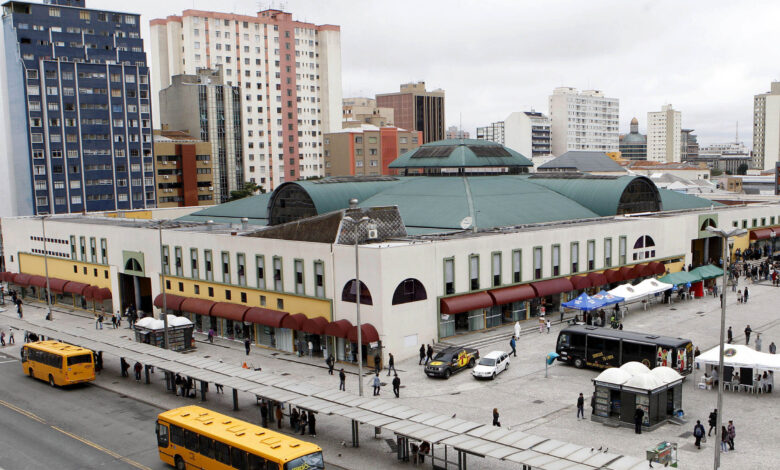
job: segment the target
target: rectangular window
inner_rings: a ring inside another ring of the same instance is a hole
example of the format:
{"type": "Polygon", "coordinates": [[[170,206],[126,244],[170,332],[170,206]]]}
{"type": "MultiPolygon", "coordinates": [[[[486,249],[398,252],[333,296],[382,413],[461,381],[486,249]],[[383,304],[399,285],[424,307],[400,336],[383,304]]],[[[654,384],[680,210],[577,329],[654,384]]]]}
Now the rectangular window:
{"type": "Polygon", "coordinates": [[[552,264],[552,276],[560,276],[560,245],[553,245],[552,248],[551,258],[552,264]]]}
{"type": "Polygon", "coordinates": [[[620,238],[619,236],[619,264],[623,267],[626,263],[626,247],[627,241],[625,236],[621,236],[620,238]]]}
{"type": "Polygon", "coordinates": [[[282,258],[278,257],[273,257],[273,265],[274,287],[275,290],[281,292],[283,291],[282,268],[282,258]]]}
{"type": "Polygon", "coordinates": [[[534,279],[539,279],[543,278],[542,273],[543,266],[542,261],[542,247],[534,247],[534,279]]]}
{"type": "Polygon", "coordinates": [[[221,252],[222,270],[222,279],[223,283],[229,284],[231,283],[230,268],[230,263],[229,252],[221,252]]]}
{"type": "Polygon", "coordinates": [[[87,261],[86,248],[86,239],[83,235],[80,238],[80,257],[81,261],[85,262],[87,261]]]}
{"type": "Polygon", "coordinates": [[[206,281],[213,281],[213,271],[212,254],[212,250],[204,250],[204,257],[205,267],[206,281]]]}
{"type": "Polygon", "coordinates": [[[492,253],[492,277],[493,287],[499,286],[502,284],[501,271],[502,265],[501,253],[492,253]]]}
{"type": "Polygon", "coordinates": [[[174,247],[175,267],[176,276],[183,277],[183,266],[182,251],[181,247],[174,247]]]}
{"type": "Polygon", "coordinates": [[[97,263],[97,252],[96,241],[95,237],[90,237],[90,259],[92,263],[97,263]]]}
{"type": "Polygon", "coordinates": [[[455,294],[454,283],[454,258],[444,259],[444,278],[445,290],[444,294],[446,295],[455,294]]]}
{"type": "Polygon", "coordinates": [[[469,258],[469,268],[470,290],[477,290],[480,288],[479,283],[479,255],[471,255],[469,258]]]}
{"type": "Polygon", "coordinates": [[[324,285],[324,266],[322,261],[315,261],[314,264],[315,286],[315,297],[325,298],[324,285]]]}
{"type": "Polygon", "coordinates": [[[198,253],[197,249],[190,249],[191,261],[191,276],[194,280],[199,278],[198,263],[198,253]]]}
{"type": "Polygon", "coordinates": [[[105,238],[101,238],[100,245],[101,243],[101,263],[105,265],[109,264],[108,263],[107,256],[107,241],[105,238]]]}
{"type": "Polygon", "coordinates": [[[77,259],[76,244],[76,240],[75,236],[70,236],[70,240],[71,258],[73,260],[77,259]]]}
{"type": "Polygon", "coordinates": [[[579,242],[572,242],[571,245],[570,257],[571,261],[571,273],[573,274],[579,272],[579,242]]]}
{"type": "Polygon", "coordinates": [[[590,239],[587,243],[588,268],[589,271],[595,269],[595,241],[590,239]]]}
{"type": "Polygon", "coordinates": [[[522,258],[522,254],[521,250],[513,250],[512,255],[512,262],[513,282],[517,283],[521,282],[521,275],[522,271],[521,268],[522,258]]]}
{"type": "Polygon", "coordinates": [[[169,246],[165,245],[162,247],[163,263],[163,273],[166,275],[170,274],[169,253],[169,246]]]}
{"type": "Polygon", "coordinates": [[[604,268],[608,268],[612,266],[612,239],[607,237],[604,241],[604,268]]]}
{"type": "Polygon", "coordinates": [[[295,278],[295,293],[300,294],[305,294],[304,282],[303,261],[299,259],[294,260],[295,278]]]}
{"type": "Polygon", "coordinates": [[[264,256],[262,255],[256,255],[256,265],[257,287],[259,289],[265,289],[266,285],[265,281],[264,256]]]}
{"type": "Polygon", "coordinates": [[[237,257],[237,269],[238,281],[239,285],[246,286],[246,279],[245,272],[246,258],[243,253],[240,253],[236,255],[237,257]]]}

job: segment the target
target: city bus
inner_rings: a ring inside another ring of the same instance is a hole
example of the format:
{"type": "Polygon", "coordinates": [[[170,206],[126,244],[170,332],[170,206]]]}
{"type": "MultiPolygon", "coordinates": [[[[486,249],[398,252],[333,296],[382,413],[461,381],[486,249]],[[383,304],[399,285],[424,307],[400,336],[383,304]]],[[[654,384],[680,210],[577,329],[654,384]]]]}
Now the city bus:
{"type": "Polygon", "coordinates": [[[31,377],[47,381],[52,386],[64,386],[91,381],[95,380],[94,354],[92,350],[52,340],[28,343],[24,345],[21,352],[23,372],[31,377]]]}
{"type": "Polygon", "coordinates": [[[196,406],[186,406],[159,413],[156,426],[156,430],[160,459],[178,470],[197,468],[207,470],[317,470],[325,468],[321,448],[315,444],[299,440],[277,432],[196,406]]]}
{"type": "Polygon", "coordinates": [[[563,329],[559,334],[556,349],[558,360],[571,364],[579,368],[588,367],[605,369],[612,367],[618,367],[628,362],[635,361],[640,362],[652,369],[657,366],[669,366],[683,375],[691,374],[693,365],[693,348],[691,340],[585,325],[577,325],[563,329]]]}

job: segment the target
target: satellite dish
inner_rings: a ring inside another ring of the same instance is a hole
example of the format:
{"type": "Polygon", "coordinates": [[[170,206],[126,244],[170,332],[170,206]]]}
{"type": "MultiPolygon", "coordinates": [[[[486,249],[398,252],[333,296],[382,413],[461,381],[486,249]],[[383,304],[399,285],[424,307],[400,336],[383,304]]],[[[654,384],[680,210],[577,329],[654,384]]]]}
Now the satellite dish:
{"type": "Polygon", "coordinates": [[[465,217],[461,220],[460,225],[463,230],[465,230],[471,227],[473,223],[473,221],[472,217],[468,216],[466,217],[465,217]]]}

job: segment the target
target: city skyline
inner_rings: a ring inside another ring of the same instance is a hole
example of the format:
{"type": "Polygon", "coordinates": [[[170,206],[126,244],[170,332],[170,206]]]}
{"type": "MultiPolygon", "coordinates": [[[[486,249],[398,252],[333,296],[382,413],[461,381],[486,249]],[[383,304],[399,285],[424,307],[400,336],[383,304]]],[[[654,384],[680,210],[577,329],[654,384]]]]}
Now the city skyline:
{"type": "MultiPolygon", "coordinates": [[[[366,96],[396,91],[400,83],[422,80],[431,88],[443,88],[447,93],[447,126],[463,123],[463,129],[474,132],[477,126],[502,119],[512,112],[532,109],[548,114],[547,98],[555,87],[595,88],[620,100],[620,133],[628,133],[631,117],[640,117],[640,132],[646,132],[645,114],[671,102],[683,113],[683,127],[694,128],[704,144],[732,141],[737,120],[745,143],[751,145],[753,95],[767,91],[772,80],[780,79],[771,50],[763,46],[779,36],[770,21],[780,10],[780,5],[762,1],[751,5],[722,2],[693,2],[680,5],[673,2],[599,2],[585,7],[575,2],[562,2],[551,5],[493,1],[480,5],[465,1],[451,2],[401,3],[389,10],[380,2],[319,2],[308,0],[289,0],[285,2],[235,2],[217,5],[206,0],[172,0],[164,3],[138,0],[132,8],[142,15],[142,35],[149,39],[149,21],[192,8],[254,15],[263,8],[282,8],[304,22],[341,25],[343,97],[366,96]],[[743,34],[740,25],[750,24],[750,34],[743,34]],[[425,27],[427,35],[418,34],[425,27]],[[471,34],[454,33],[472,30],[471,34]]],[[[118,0],[102,0],[87,7],[123,10],[124,4],[118,0]]]]}

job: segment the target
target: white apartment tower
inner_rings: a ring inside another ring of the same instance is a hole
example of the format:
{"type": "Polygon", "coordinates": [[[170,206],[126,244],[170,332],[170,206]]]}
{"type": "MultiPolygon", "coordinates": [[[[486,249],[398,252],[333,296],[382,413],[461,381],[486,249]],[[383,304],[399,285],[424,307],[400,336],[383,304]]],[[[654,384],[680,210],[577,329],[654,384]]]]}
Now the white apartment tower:
{"type": "Polygon", "coordinates": [[[780,159],[780,82],[772,82],[770,92],[754,95],[753,143],[752,168],[771,170],[780,159]]]}
{"type": "Polygon", "coordinates": [[[619,150],[619,99],[606,97],[602,91],[596,90],[588,90],[580,91],[571,87],[557,87],[549,98],[549,115],[551,123],[552,155],[559,156],[568,151],[574,150],[611,152],[619,150]]]}
{"type": "Polygon", "coordinates": [[[241,91],[241,111],[244,178],[271,190],[283,182],[323,175],[322,134],[340,130],[342,114],[340,26],[316,25],[293,20],[291,13],[270,9],[258,13],[257,17],[195,10],[184,10],[181,15],[151,20],[153,110],[159,102],[159,91],[171,85],[171,77],[178,75],[197,75],[198,69],[222,67],[225,84],[239,87],[241,91]]]}
{"type": "Polygon", "coordinates": [[[673,109],[672,104],[663,105],[660,112],[648,112],[647,126],[647,160],[659,162],[681,162],[681,113],[673,109]]]}
{"type": "Polygon", "coordinates": [[[528,158],[546,156],[550,155],[550,119],[542,113],[531,111],[529,112],[513,112],[503,121],[494,122],[487,127],[477,127],[477,139],[489,140],[506,146],[520,153],[528,158]]]}

